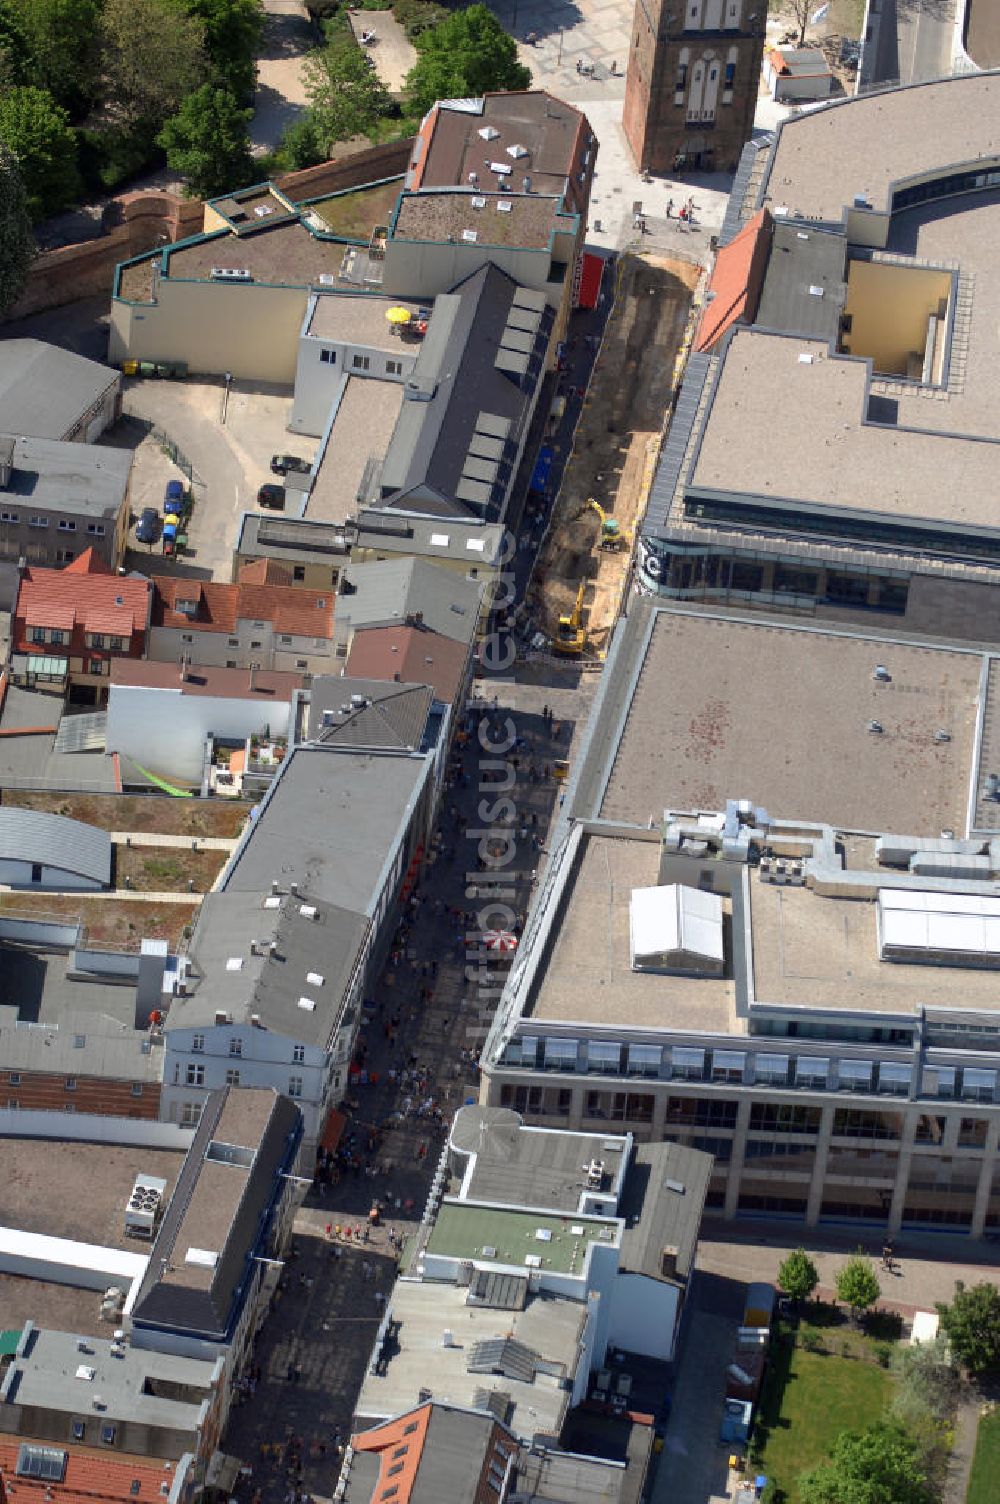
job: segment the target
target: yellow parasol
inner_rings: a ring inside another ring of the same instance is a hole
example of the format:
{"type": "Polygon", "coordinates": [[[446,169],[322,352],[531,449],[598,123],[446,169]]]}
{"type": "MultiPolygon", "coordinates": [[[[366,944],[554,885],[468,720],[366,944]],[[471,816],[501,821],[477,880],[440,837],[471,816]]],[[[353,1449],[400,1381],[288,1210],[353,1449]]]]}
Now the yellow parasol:
{"type": "Polygon", "coordinates": [[[412,315],[408,309],[400,305],[394,305],[387,310],[386,319],[392,324],[402,326],[407,324],[411,321],[412,315]]]}

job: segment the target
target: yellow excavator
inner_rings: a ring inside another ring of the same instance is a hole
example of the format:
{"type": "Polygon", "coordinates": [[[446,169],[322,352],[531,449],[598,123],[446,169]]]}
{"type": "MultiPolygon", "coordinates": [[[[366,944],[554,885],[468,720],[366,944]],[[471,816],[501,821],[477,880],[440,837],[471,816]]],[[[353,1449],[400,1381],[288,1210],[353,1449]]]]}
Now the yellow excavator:
{"type": "Polygon", "coordinates": [[[589,498],[586,504],[581,510],[581,516],[588,510],[593,510],[599,518],[601,528],[600,543],[601,548],[608,551],[618,551],[624,546],[628,546],[631,540],[627,534],[623,532],[618,521],[607,514],[595,498],[589,498]]]}
{"type": "Polygon", "coordinates": [[[580,656],[586,647],[586,633],[582,625],[582,612],[587,582],[582,582],[579,587],[573,610],[570,614],[559,616],[558,631],[553,646],[555,653],[570,656],[580,656]]]}

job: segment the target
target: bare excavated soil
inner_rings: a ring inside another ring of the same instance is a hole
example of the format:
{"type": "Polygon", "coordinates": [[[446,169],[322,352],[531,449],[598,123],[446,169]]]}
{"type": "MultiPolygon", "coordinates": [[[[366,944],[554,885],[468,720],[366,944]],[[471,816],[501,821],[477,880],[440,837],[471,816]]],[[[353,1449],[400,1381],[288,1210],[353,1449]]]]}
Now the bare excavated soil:
{"type": "Polygon", "coordinates": [[[623,257],[616,297],[546,538],[541,549],[528,598],[539,627],[553,636],[560,614],[571,612],[581,581],[587,581],[583,619],[588,635],[587,654],[602,653],[615,620],[636,529],[644,509],[674,379],[675,360],[682,343],[700,267],[687,262],[650,254],[623,257]],[[601,550],[599,517],[586,503],[593,496],[609,517],[615,517],[627,542],[617,553],[601,550]]]}

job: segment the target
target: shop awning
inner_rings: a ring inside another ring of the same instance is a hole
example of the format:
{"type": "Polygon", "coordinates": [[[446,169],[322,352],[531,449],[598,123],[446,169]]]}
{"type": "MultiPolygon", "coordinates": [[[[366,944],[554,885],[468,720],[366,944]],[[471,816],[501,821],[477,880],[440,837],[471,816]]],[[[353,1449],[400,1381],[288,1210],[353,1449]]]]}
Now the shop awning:
{"type": "Polygon", "coordinates": [[[319,1147],[329,1153],[334,1152],[338,1147],[346,1125],[346,1116],[336,1109],[331,1109],[327,1117],[319,1142],[319,1147]]]}
{"type": "Polygon", "coordinates": [[[604,258],[593,253],[583,252],[578,307],[589,309],[596,307],[599,296],[604,267],[604,258]]]}

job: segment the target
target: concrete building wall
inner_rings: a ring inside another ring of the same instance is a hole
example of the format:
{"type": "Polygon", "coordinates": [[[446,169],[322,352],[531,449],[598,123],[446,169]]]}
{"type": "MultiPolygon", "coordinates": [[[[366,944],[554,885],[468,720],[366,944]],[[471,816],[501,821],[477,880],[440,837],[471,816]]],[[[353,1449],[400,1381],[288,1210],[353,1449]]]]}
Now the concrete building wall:
{"type": "Polygon", "coordinates": [[[16,888],[56,891],[99,891],[103,885],[84,876],[56,867],[43,864],[34,865],[26,860],[7,859],[0,861],[0,885],[16,888]]]}
{"type": "Polygon", "coordinates": [[[152,661],[180,664],[186,655],[189,662],[203,666],[248,668],[251,662],[266,670],[274,669],[274,634],[271,622],[250,623],[239,620],[232,634],[216,631],[204,631],[193,625],[189,631],[179,627],[154,627],[150,628],[147,656],[152,661]]]}
{"type": "MultiPolygon", "coordinates": [[[[487,264],[493,263],[523,286],[544,292],[550,305],[558,308],[563,294],[564,282],[553,283],[551,279],[552,254],[548,248],[528,249],[447,243],[414,242],[394,239],[388,242],[382,292],[397,297],[432,297],[449,290],[487,264]]],[[[569,265],[566,275],[571,277],[572,269],[569,265]]]]}
{"type": "Polygon", "coordinates": [[[609,1333],[610,1345],[664,1361],[672,1358],[679,1299],[679,1287],[638,1274],[620,1273],[610,1294],[611,1311],[609,1333]]]}
{"type": "Polygon", "coordinates": [[[202,775],[205,741],[208,733],[242,739],[268,730],[273,737],[287,736],[290,707],[287,701],[264,702],[211,696],[184,695],[178,690],[112,685],[108,703],[107,750],[124,754],[162,776],[189,784],[199,784],[202,775]]]}
{"type": "Polygon", "coordinates": [[[155,303],[131,306],[114,300],[111,313],[109,360],[117,364],[123,360],[186,361],[192,374],[221,374],[227,371],[237,378],[293,384],[299,335],[308,297],[306,288],[159,279],[155,303]]]}
{"type": "Polygon", "coordinates": [[[295,382],[295,400],[288,430],[320,438],[328,422],[331,407],[345,375],[360,375],[367,379],[388,381],[403,385],[412,373],[420,347],[419,342],[400,338],[397,347],[392,351],[304,334],[299,342],[295,382]],[[355,356],[368,361],[368,368],[360,371],[354,368],[355,356]]]}
{"type": "Polygon", "coordinates": [[[878,373],[920,376],[931,318],[946,313],[952,291],[952,275],[948,271],[929,268],[907,267],[856,258],[849,262],[845,314],[851,321],[850,333],[845,330],[841,343],[846,351],[860,357],[870,357],[878,373]],[[915,371],[909,370],[913,359],[916,363],[915,371]]]}

